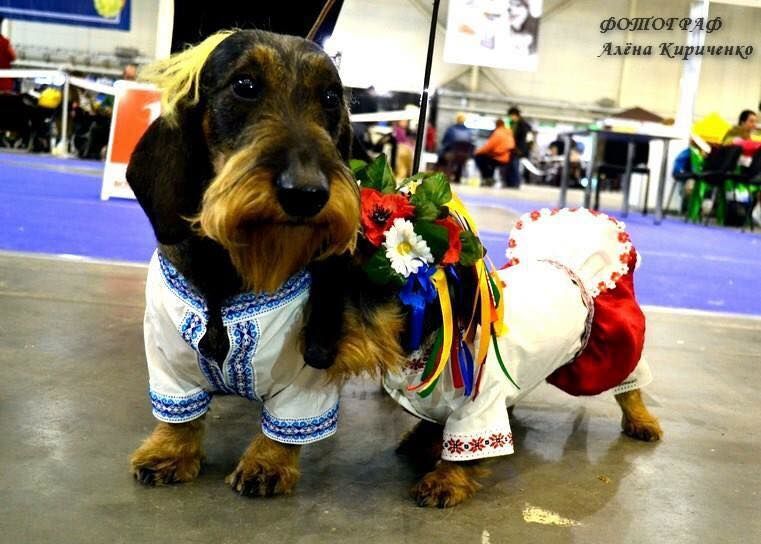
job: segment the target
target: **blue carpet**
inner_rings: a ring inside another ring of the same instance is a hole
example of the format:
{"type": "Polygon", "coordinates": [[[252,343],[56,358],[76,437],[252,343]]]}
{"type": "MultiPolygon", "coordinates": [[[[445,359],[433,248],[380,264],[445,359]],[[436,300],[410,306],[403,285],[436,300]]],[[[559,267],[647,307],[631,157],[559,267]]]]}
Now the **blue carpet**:
{"type": "MultiPolygon", "coordinates": [[[[628,215],[624,222],[635,246],[642,257],[642,264],[635,275],[635,288],[640,304],[757,315],[761,315],[761,236],[720,227],[688,224],[677,218],[666,218],[659,226],[653,225],[653,215],[643,216],[637,211],[628,215]]],[[[544,207],[554,207],[554,203],[529,202],[517,199],[461,195],[466,204],[512,209],[520,214],[544,207]]],[[[505,260],[507,236],[499,232],[482,232],[482,238],[495,265],[501,266],[505,260]]],[[[620,216],[616,211],[604,210],[611,215],[620,216]]]]}
{"type": "Polygon", "coordinates": [[[55,254],[69,254],[97,258],[138,262],[147,262],[155,248],[155,241],[150,225],[136,202],[116,199],[104,202],[99,200],[101,177],[40,169],[37,164],[49,162],[67,167],[80,167],[82,163],[94,164],[89,161],[64,161],[57,159],[40,160],[35,156],[28,166],[19,165],[29,156],[14,154],[0,154],[0,230],[3,234],[0,240],[0,248],[7,250],[55,254]]]}
{"type": "MultiPolygon", "coordinates": [[[[51,254],[70,254],[96,258],[146,263],[156,246],[150,225],[136,202],[116,199],[104,202],[99,200],[101,163],[90,161],[64,160],[41,156],[0,153],[0,249],[51,254]],[[77,173],[61,171],[73,168],[77,173]]],[[[666,219],[659,227],[652,224],[652,216],[643,217],[635,211],[625,221],[636,247],[643,257],[643,263],[636,276],[636,289],[640,303],[673,307],[761,315],[761,236],[720,228],[686,224],[678,219],[666,219]]],[[[553,204],[526,201],[504,197],[462,195],[467,204],[505,208],[521,213],[553,204]]],[[[503,265],[507,236],[506,232],[482,232],[482,238],[496,266],[503,265]]]]}

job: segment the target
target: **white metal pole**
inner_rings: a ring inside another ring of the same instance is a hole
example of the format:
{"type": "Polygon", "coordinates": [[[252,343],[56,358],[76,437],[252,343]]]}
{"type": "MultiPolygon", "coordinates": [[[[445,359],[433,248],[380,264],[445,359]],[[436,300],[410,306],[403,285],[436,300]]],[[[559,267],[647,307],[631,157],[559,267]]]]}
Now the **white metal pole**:
{"type": "Polygon", "coordinates": [[[69,157],[68,142],[68,119],[69,89],[70,85],[68,73],[64,73],[64,81],[62,105],[62,111],[61,134],[60,143],[61,147],[62,157],[69,157]]]}

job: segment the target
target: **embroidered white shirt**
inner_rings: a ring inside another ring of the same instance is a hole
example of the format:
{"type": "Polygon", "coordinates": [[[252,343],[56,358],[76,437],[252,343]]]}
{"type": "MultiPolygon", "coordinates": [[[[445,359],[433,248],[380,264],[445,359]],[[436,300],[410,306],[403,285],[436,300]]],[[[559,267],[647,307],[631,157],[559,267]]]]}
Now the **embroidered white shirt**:
{"type": "Polygon", "coordinates": [[[306,365],[298,348],[304,308],[308,299],[311,279],[307,272],[301,272],[290,279],[273,294],[242,293],[229,299],[222,306],[222,320],[228,335],[230,347],[224,362],[213,361],[200,354],[198,346],[206,331],[209,311],[202,297],[157,250],[150,262],[146,287],[146,309],[144,323],[145,346],[150,385],[149,392],[155,417],[162,421],[178,423],[193,420],[207,412],[213,394],[233,394],[262,402],[262,429],[265,435],[279,442],[298,444],[310,443],[332,435],[337,428],[339,387],[327,380],[326,373],[306,365]]]}
{"type": "MultiPolygon", "coordinates": [[[[497,339],[499,349],[508,371],[520,388],[513,385],[502,373],[491,343],[483,368],[479,391],[475,398],[463,396],[463,388],[455,388],[450,369],[445,370],[433,392],[425,398],[407,388],[420,383],[426,352],[414,354],[402,373],[386,374],[384,384],[388,393],[407,410],[421,418],[445,425],[442,459],[457,461],[513,454],[513,440],[506,408],[515,404],[557,369],[572,360],[585,345],[593,304],[590,292],[597,295],[600,282],[610,279],[621,263],[619,255],[632,249],[628,237],[620,236],[623,225],[580,209],[578,213],[564,210],[556,214],[543,209],[538,216],[553,218],[549,227],[535,230],[521,239],[518,247],[526,249],[511,267],[497,272],[504,285],[504,319],[509,331],[497,339]]],[[[612,391],[620,393],[647,385],[652,379],[647,362],[643,358],[628,378],[612,391]]],[[[528,214],[520,220],[529,223],[533,218],[528,214]]],[[[472,354],[477,352],[477,346],[470,346],[472,354]]]]}

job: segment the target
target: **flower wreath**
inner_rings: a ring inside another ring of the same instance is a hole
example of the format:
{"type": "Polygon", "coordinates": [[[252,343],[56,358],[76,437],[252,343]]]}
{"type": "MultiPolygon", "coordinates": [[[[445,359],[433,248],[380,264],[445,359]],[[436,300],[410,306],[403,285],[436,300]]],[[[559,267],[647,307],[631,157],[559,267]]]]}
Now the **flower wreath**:
{"type": "Polygon", "coordinates": [[[466,396],[477,395],[480,371],[485,360],[491,340],[504,375],[514,384],[499,353],[496,337],[504,333],[501,282],[494,274],[493,265],[487,268],[484,250],[471,217],[459,199],[452,193],[448,179],[442,173],[421,173],[397,183],[384,155],[380,156],[370,163],[351,161],[351,166],[360,186],[361,214],[361,229],[359,251],[365,274],[373,284],[395,288],[400,301],[408,310],[409,351],[414,351],[421,346],[425,314],[433,306],[438,306],[441,314],[441,325],[435,333],[432,347],[419,382],[408,388],[424,397],[432,393],[449,360],[454,386],[462,387],[466,396]],[[462,291],[461,277],[463,269],[472,269],[477,285],[471,308],[462,308],[459,315],[453,315],[451,299],[460,300],[462,291]],[[476,356],[470,352],[477,335],[479,339],[476,356]]]}

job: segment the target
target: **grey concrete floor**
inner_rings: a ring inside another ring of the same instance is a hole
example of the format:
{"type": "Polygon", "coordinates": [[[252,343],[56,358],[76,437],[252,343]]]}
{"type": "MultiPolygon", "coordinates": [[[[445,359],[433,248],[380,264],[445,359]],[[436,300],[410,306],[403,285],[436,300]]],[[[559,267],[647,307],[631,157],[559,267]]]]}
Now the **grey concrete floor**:
{"type": "Polygon", "coordinates": [[[143,268],[0,254],[0,497],[0,542],[9,544],[44,543],[269,542],[306,543],[508,543],[740,543],[761,542],[761,463],[759,374],[761,361],[761,321],[650,310],[646,351],[656,377],[645,398],[665,428],[665,440],[658,444],[639,443],[620,434],[618,409],[610,394],[588,399],[571,398],[545,385],[534,392],[513,413],[516,454],[491,462],[492,473],[475,499],[452,510],[418,509],[406,494],[418,475],[393,453],[398,436],[415,423],[370,381],[354,381],[344,390],[338,435],[304,449],[301,480],[293,496],[270,499],[245,499],[236,495],[222,482],[258,427],[258,407],[239,398],[218,398],[213,404],[206,444],[208,462],[197,481],[175,487],[143,488],[128,473],[127,456],[152,427],[142,346],[143,268]],[[526,522],[523,511],[530,507],[542,508],[579,523],[571,527],[526,522]]]}

